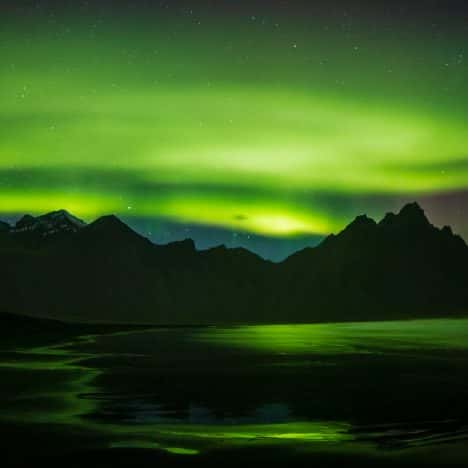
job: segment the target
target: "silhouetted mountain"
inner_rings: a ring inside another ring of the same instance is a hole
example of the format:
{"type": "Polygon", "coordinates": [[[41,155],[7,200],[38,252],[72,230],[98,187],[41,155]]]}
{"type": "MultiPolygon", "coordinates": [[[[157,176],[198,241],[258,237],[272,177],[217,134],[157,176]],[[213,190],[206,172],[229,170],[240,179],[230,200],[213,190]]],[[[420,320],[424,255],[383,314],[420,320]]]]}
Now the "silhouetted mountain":
{"type": "Polygon", "coordinates": [[[27,231],[31,232],[33,231],[38,232],[43,236],[52,235],[58,232],[76,232],[86,225],[83,221],[73,216],[65,210],[60,210],[37,217],[34,217],[30,215],[23,216],[16,224],[13,229],[16,233],[26,232],[27,231]]]}
{"type": "Polygon", "coordinates": [[[164,245],[155,245],[131,229],[114,216],[103,217],[87,225],[63,210],[39,217],[23,217],[11,231],[4,229],[0,239],[0,290],[6,311],[80,321],[107,321],[168,324],[313,322],[318,321],[378,320],[395,318],[440,317],[463,315],[468,311],[468,246],[447,227],[439,229],[431,225],[420,207],[416,203],[407,205],[397,214],[388,214],[378,223],[366,216],[359,216],[337,235],[329,235],[319,246],[298,251],[280,264],[271,263],[244,249],[228,249],[222,246],[199,252],[191,239],[164,245]]]}
{"type": "Polygon", "coordinates": [[[9,224],[4,222],[0,221],[0,233],[3,232],[8,232],[11,228],[9,224]]]}
{"type": "Polygon", "coordinates": [[[329,237],[316,248],[297,253],[286,260],[280,267],[288,278],[288,283],[294,286],[294,300],[291,294],[287,301],[300,309],[307,306],[307,300],[300,291],[307,286],[300,280],[305,271],[309,271],[308,279],[320,293],[314,299],[319,309],[324,311],[323,320],[327,317],[343,319],[343,313],[350,313],[350,318],[366,319],[439,315],[444,316],[454,311],[462,313],[468,304],[467,287],[467,271],[468,249],[464,241],[458,236],[453,235],[450,229],[446,227],[440,230],[431,225],[418,204],[408,204],[397,214],[387,214],[379,224],[364,216],[358,217],[338,235],[329,237]]]}
{"type": "Polygon", "coordinates": [[[36,217],[30,215],[26,215],[16,222],[14,226],[10,228],[12,234],[14,234],[14,238],[18,243],[32,248],[40,246],[51,241],[55,241],[59,238],[71,233],[75,233],[87,225],[85,223],[64,210],[60,210],[36,217]]]}

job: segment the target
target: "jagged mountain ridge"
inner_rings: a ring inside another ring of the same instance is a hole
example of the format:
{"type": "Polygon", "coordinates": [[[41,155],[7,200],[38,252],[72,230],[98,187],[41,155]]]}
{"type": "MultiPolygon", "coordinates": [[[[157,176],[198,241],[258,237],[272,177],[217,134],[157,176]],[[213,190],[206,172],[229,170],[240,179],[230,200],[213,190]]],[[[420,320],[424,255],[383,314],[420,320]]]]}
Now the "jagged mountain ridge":
{"type": "MultiPolygon", "coordinates": [[[[79,321],[108,321],[170,324],[199,323],[259,323],[372,320],[462,315],[468,311],[468,246],[448,228],[438,229],[430,224],[421,208],[416,204],[408,204],[397,214],[388,214],[378,223],[365,216],[359,216],[337,235],[330,235],[319,246],[297,252],[279,264],[271,263],[244,249],[228,249],[222,246],[202,251],[197,251],[192,240],[187,240],[158,246],[134,231],[114,216],[103,217],[87,225],[61,210],[51,236],[40,229],[28,231],[27,238],[16,226],[0,233],[1,291],[5,309],[12,312],[79,321]]],[[[35,218],[49,226],[51,215],[35,218]]]]}
{"type": "Polygon", "coordinates": [[[416,316],[447,316],[453,311],[463,314],[466,309],[468,278],[468,248],[462,238],[453,234],[449,226],[439,229],[430,224],[419,205],[413,203],[405,206],[397,215],[389,213],[378,223],[366,216],[359,216],[338,235],[330,235],[317,247],[297,252],[284,261],[280,266],[292,291],[286,302],[299,309],[307,305],[301,290],[304,286],[299,279],[304,271],[310,270],[309,280],[321,294],[317,296],[316,307],[325,310],[327,315],[340,316],[339,307],[346,308],[350,314],[360,319],[373,320],[377,310],[386,318],[402,318],[416,316]],[[336,294],[340,296],[342,300],[329,300],[336,294]]]}
{"type": "MultiPolygon", "coordinates": [[[[71,233],[74,233],[87,226],[85,222],[69,213],[65,210],[58,210],[37,217],[29,215],[25,215],[21,218],[12,226],[4,223],[3,232],[8,231],[17,240],[22,244],[33,248],[41,246],[46,242],[52,242],[71,233]]],[[[3,230],[0,225],[0,232],[3,230]]]]}
{"type": "Polygon", "coordinates": [[[74,216],[65,210],[58,210],[47,214],[36,217],[30,215],[26,215],[16,222],[15,226],[11,228],[13,232],[18,233],[29,231],[33,231],[40,232],[43,236],[52,235],[61,231],[75,232],[86,226],[85,222],[74,216]]]}

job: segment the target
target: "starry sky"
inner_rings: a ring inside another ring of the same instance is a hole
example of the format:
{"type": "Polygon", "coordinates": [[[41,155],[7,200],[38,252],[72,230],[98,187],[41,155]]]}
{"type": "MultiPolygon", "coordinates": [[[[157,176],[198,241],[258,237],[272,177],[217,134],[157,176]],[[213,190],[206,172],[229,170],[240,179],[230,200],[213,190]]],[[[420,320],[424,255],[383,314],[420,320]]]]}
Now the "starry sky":
{"type": "Polygon", "coordinates": [[[337,231],[362,212],[378,218],[410,201],[418,201],[436,225],[449,224],[468,240],[468,5],[463,1],[252,1],[233,0],[199,1],[15,1],[5,0],[0,5],[0,219],[12,220],[24,213],[38,214],[63,208],[88,221],[104,214],[115,213],[144,235],[159,243],[192,237],[200,249],[221,243],[245,247],[275,261],[306,245],[314,245],[328,233],[337,231]]]}

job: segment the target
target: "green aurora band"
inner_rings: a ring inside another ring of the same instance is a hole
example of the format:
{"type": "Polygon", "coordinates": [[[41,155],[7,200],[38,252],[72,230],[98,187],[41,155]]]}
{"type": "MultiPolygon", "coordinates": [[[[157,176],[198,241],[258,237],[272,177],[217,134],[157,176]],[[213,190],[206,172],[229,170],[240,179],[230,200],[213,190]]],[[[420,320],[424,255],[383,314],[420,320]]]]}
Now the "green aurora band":
{"type": "Polygon", "coordinates": [[[162,219],[177,223],[198,224],[278,237],[327,233],[340,229],[358,209],[381,215],[381,206],[371,201],[380,197],[418,197],[466,190],[468,183],[468,127],[468,72],[462,45],[467,42],[457,31],[435,38],[421,25],[402,26],[390,32],[374,30],[365,20],[355,21],[345,32],[336,23],[327,28],[322,20],[282,18],[271,16],[234,17],[225,21],[203,12],[197,15],[109,18],[68,16],[15,19],[0,29],[2,58],[0,77],[0,214],[40,213],[62,207],[87,220],[111,212],[128,217],[162,219]],[[341,200],[366,199],[358,208],[351,203],[338,210],[329,197],[341,200]]]}

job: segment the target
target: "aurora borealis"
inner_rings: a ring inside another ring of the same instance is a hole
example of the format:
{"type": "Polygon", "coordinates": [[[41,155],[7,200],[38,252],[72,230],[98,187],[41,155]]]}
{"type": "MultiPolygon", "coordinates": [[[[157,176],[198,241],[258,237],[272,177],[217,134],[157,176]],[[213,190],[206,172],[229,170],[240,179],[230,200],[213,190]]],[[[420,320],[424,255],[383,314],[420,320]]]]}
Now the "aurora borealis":
{"type": "Polygon", "coordinates": [[[353,217],[364,212],[377,217],[409,200],[418,200],[436,224],[453,224],[454,230],[467,237],[468,137],[468,45],[467,8],[462,2],[390,2],[250,2],[221,0],[217,2],[199,1],[1,2],[0,37],[0,219],[64,208],[88,220],[111,212],[123,217],[138,230],[159,242],[192,236],[202,246],[219,242],[244,245],[273,258],[343,227],[353,217]]]}

